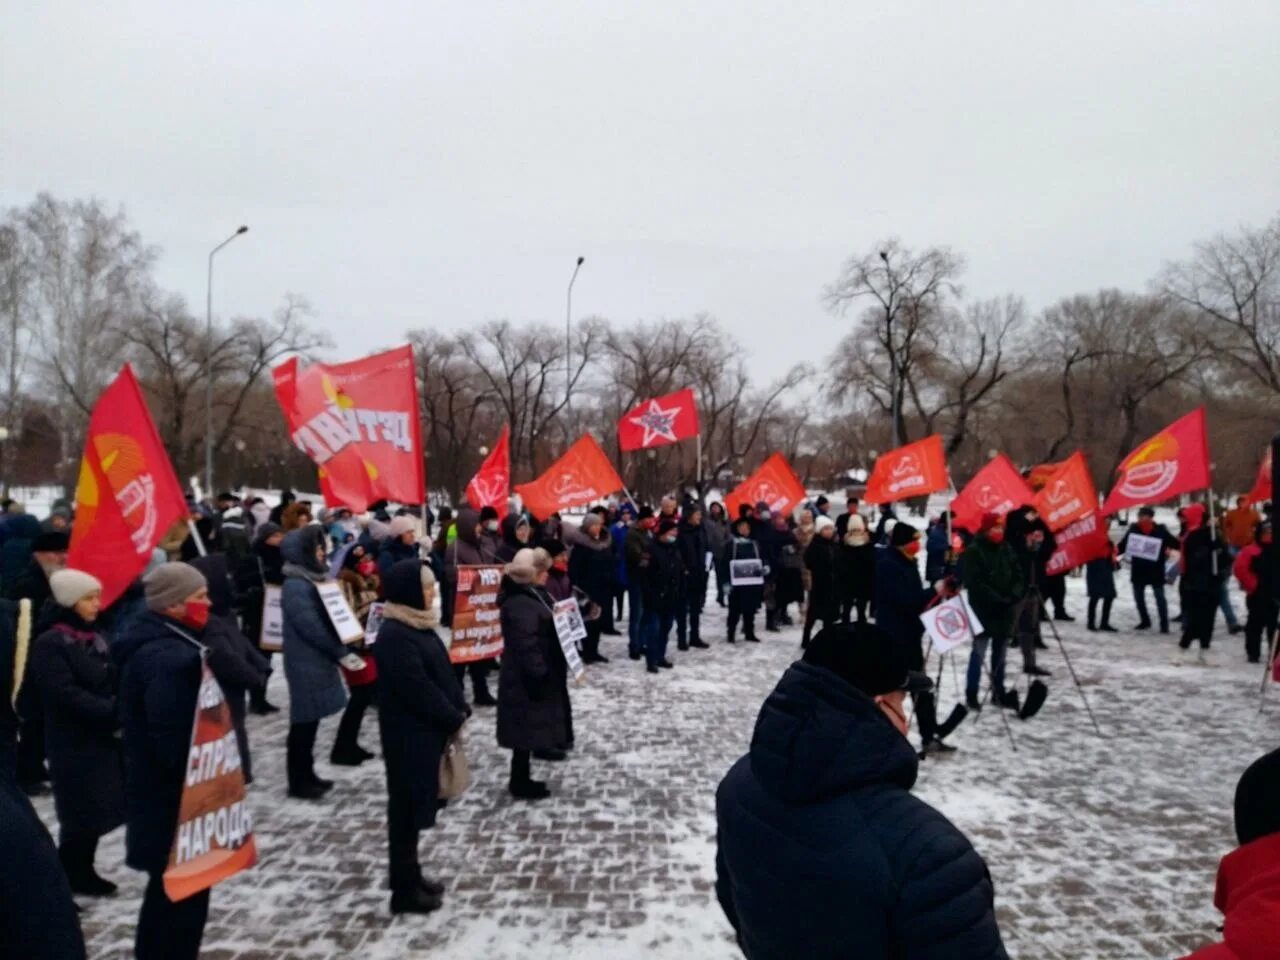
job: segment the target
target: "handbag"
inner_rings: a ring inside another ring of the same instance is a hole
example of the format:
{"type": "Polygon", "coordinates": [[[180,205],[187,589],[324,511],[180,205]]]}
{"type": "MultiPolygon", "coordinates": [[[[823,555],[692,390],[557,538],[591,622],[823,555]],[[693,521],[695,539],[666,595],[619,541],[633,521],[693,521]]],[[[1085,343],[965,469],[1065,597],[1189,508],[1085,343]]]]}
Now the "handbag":
{"type": "Polygon", "coordinates": [[[471,779],[469,766],[463,747],[461,729],[450,736],[441,755],[438,782],[438,798],[446,800],[455,799],[463,794],[469,786],[471,779]]]}

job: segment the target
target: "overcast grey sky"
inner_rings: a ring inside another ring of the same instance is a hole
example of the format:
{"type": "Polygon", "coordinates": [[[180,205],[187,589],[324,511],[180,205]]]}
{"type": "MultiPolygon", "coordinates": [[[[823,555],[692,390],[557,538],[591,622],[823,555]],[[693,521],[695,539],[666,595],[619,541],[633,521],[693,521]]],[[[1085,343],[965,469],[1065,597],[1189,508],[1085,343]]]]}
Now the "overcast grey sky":
{"type": "Polygon", "coordinates": [[[460,327],[496,317],[563,322],[565,288],[576,255],[588,257],[575,289],[574,312],[625,320],[714,313],[738,336],[760,377],[818,357],[846,324],[824,313],[818,298],[846,256],[894,233],[911,246],[947,243],[968,257],[967,292],[981,296],[1021,292],[1036,309],[1067,294],[1115,285],[1140,289],[1166,259],[1184,255],[1194,240],[1280,211],[1280,3],[945,3],[551,2],[531,3],[10,3],[0,33],[0,205],[24,204],[39,190],[122,203],[146,239],[164,248],[157,279],[203,311],[206,251],[244,221],[252,231],[218,256],[215,312],[267,314],[286,290],[306,293],[345,356],[398,342],[409,327],[460,327]]]}

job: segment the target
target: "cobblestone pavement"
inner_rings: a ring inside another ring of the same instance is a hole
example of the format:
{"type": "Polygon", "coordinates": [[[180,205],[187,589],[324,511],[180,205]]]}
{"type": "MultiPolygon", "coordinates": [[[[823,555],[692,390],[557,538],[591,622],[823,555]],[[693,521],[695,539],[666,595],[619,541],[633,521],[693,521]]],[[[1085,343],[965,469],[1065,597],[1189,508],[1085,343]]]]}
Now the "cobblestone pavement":
{"type": "MultiPolygon", "coordinates": [[[[721,611],[712,606],[706,632],[713,649],[677,655],[677,668],[652,678],[626,658],[623,639],[606,639],[613,663],[591,670],[588,683],[573,693],[578,747],[568,764],[535,764],[555,793],[540,804],[514,803],[505,792],[507,755],[495,747],[492,711],[479,711],[467,734],[475,786],[423,838],[424,865],[450,885],[444,909],[431,917],[391,920],[387,912],[382,767],[319,769],[339,782],[329,798],[316,805],[284,798],[284,715],[250,719],[257,783],[251,789],[261,861],[258,867],[215,888],[203,955],[211,960],[434,957],[443,958],[725,958],[739,955],[714,897],[714,789],[730,763],[746,749],[760,702],[798,651],[795,628],[755,645],[724,645],[721,611]]],[[[1257,668],[1245,667],[1240,637],[1219,636],[1217,669],[1173,666],[1171,638],[1128,633],[1098,636],[1066,623],[1061,634],[1106,736],[1095,736],[1054,641],[1042,661],[1053,670],[1050,699],[1040,717],[1014,728],[1018,749],[1012,752],[998,715],[989,709],[952,737],[961,752],[923,765],[917,790],[967,832],[992,869],[1002,930],[1012,956],[1022,958],[1175,958],[1210,939],[1218,920],[1211,903],[1217,860],[1232,846],[1231,797],[1239,773],[1262,749],[1276,746],[1280,698],[1258,715],[1257,668]]],[[[102,843],[100,871],[122,882],[117,899],[84,902],[83,922],[93,959],[127,957],[142,890],[141,877],[123,868],[122,830],[102,843]]],[[[942,709],[949,709],[955,689],[949,665],[943,671],[942,709]]],[[[1136,619],[1122,600],[1113,619],[1127,629],[1136,619]]],[[[377,749],[376,719],[368,717],[362,742],[377,749]]],[[[337,723],[329,719],[320,734],[326,752],[337,723]]],[[[1073,608],[1082,615],[1081,583],[1073,580],[1073,608]]],[[[287,700],[282,676],[271,691],[278,704],[287,700]]],[[[38,807],[52,827],[52,804],[43,798],[38,807]]]]}

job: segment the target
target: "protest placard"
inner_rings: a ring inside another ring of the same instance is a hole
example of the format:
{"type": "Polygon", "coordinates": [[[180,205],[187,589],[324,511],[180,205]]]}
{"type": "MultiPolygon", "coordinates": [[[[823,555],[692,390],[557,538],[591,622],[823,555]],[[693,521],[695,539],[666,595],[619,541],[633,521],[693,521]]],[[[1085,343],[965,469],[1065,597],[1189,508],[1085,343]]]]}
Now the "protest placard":
{"type": "Polygon", "coordinates": [[[1126,548],[1126,555],[1130,560],[1137,559],[1149,561],[1158,561],[1162,555],[1163,543],[1160,538],[1147,536],[1135,533],[1129,533],[1126,548]]]}
{"type": "Polygon", "coordinates": [[[257,855],[252,829],[252,819],[245,802],[245,783],[229,705],[207,664],[202,664],[202,675],[194,715],[191,741],[179,809],[178,822],[162,884],[170,901],[181,901],[255,864],[257,855]]]}
{"type": "Polygon", "coordinates": [[[283,640],[282,588],[278,585],[268,584],[265,587],[259,644],[260,648],[266,651],[278,652],[282,650],[283,640]]]}
{"type": "Polygon", "coordinates": [[[587,632],[578,603],[575,599],[570,598],[553,604],[553,617],[558,638],[570,672],[575,680],[580,679],[586,672],[576,644],[587,638],[587,632]]]}
{"type": "Polygon", "coordinates": [[[747,586],[762,585],[764,581],[764,565],[760,559],[750,558],[746,559],[735,559],[730,562],[730,578],[732,586],[747,586]]]}
{"type": "Polygon", "coordinates": [[[316,584],[316,588],[323,602],[330,621],[342,643],[349,644],[357,642],[365,635],[358,619],[352,610],[338,581],[327,581],[316,584]]]}
{"type": "Polygon", "coordinates": [[[380,601],[370,604],[364,630],[365,645],[370,646],[376,642],[377,634],[382,624],[384,618],[383,613],[385,603],[380,601]]]}
{"type": "Polygon", "coordinates": [[[502,655],[503,641],[497,598],[504,570],[503,565],[458,566],[457,584],[449,652],[451,663],[465,663],[489,659],[502,655]]]}
{"type": "Polygon", "coordinates": [[[968,604],[967,599],[960,596],[955,596],[926,610],[920,617],[929,635],[933,648],[940,653],[945,653],[982,633],[984,628],[968,604]]]}

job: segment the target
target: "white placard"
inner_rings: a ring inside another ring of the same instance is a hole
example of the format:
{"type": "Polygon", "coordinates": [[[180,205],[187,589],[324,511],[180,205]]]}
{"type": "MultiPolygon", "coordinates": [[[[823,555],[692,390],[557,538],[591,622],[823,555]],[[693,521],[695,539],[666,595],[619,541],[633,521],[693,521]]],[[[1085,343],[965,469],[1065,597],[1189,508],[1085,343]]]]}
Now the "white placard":
{"type": "Polygon", "coordinates": [[[1133,533],[1129,533],[1126,548],[1126,556],[1131,560],[1138,559],[1148,561],[1159,561],[1163,550],[1163,541],[1159,538],[1133,533]]]}
{"type": "Polygon", "coordinates": [[[336,581],[326,581],[315,585],[324,605],[330,620],[342,643],[347,644],[354,643],[364,637],[364,632],[358,620],[347,601],[340,583],[336,581]]]}
{"type": "Polygon", "coordinates": [[[577,648],[577,643],[586,638],[587,632],[577,601],[571,598],[555,603],[552,609],[555,628],[571,675],[576,681],[585,674],[585,669],[577,648]]]}
{"type": "Polygon", "coordinates": [[[283,630],[282,589],[279,585],[265,584],[259,646],[263,651],[281,652],[283,644],[283,630]]]}
{"type": "Polygon", "coordinates": [[[736,559],[730,561],[730,580],[732,586],[747,586],[764,585],[764,565],[761,559],[754,558],[736,559]]]}
{"type": "Polygon", "coordinates": [[[383,621],[384,602],[380,601],[370,604],[364,630],[365,645],[370,646],[376,642],[377,634],[383,621]]]}
{"type": "Polygon", "coordinates": [[[925,611],[920,617],[930,637],[933,648],[939,652],[944,653],[974,638],[983,632],[983,626],[964,597],[955,596],[925,611]]]}

